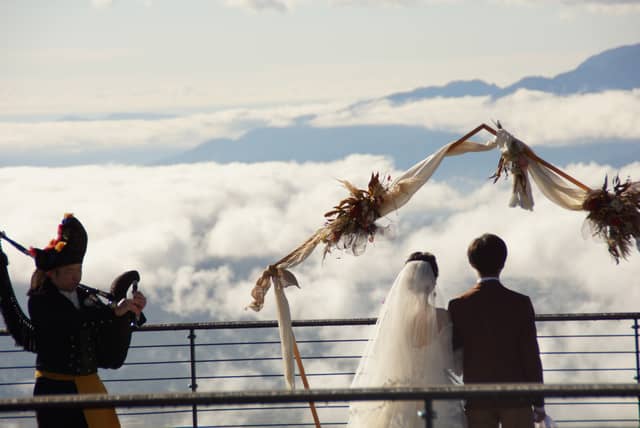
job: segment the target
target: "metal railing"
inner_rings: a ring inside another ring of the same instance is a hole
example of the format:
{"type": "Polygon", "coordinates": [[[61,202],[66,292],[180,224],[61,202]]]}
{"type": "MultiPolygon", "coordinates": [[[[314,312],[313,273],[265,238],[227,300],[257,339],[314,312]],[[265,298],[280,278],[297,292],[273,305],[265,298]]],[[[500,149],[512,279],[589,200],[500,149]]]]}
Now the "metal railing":
{"type": "Polygon", "coordinates": [[[143,407],[152,406],[161,407],[172,406],[268,404],[327,401],[378,401],[382,400],[403,401],[423,401],[424,405],[423,417],[427,428],[432,428],[437,415],[433,411],[433,401],[457,399],[518,398],[537,396],[555,397],[640,397],[640,385],[636,384],[545,385],[537,384],[474,384],[476,385],[436,386],[425,388],[372,388],[326,389],[295,391],[284,390],[274,391],[236,391],[224,393],[214,392],[202,393],[146,394],[112,395],[106,394],[44,396],[0,400],[0,412],[7,411],[68,407],[88,407],[93,408],[116,407],[143,407]]]}
{"type": "MultiPolygon", "coordinates": [[[[306,406],[283,390],[280,347],[276,321],[245,321],[204,323],[158,324],[145,326],[136,331],[126,364],[118,371],[100,371],[111,395],[106,398],[131,397],[134,392],[137,400],[153,395],[155,401],[146,407],[117,401],[122,426],[154,426],[153,418],[162,421],[163,426],[253,426],[313,426],[306,406]],[[278,401],[211,401],[211,394],[221,397],[271,394],[278,393],[278,401]],[[161,401],[187,390],[182,399],[192,398],[187,408],[158,409],[173,406],[172,401],[161,401]],[[138,424],[139,419],[150,425],[138,424]]],[[[639,383],[640,367],[638,328],[639,313],[601,313],[597,314],[539,314],[537,318],[546,384],[537,387],[569,389],[574,392],[564,395],[546,389],[547,409],[562,427],[640,427],[640,401],[637,390],[614,396],[607,393],[610,389],[639,383]]],[[[356,319],[293,321],[299,347],[312,390],[306,393],[328,394],[331,390],[339,395],[314,397],[323,426],[345,426],[347,416],[347,401],[360,399],[358,394],[344,398],[339,391],[349,386],[374,318],[356,319]],[[315,392],[319,386],[327,392],[315,392]]],[[[15,350],[9,337],[0,341],[0,353],[4,354],[0,368],[0,400],[30,400],[34,355],[15,350]]],[[[446,389],[447,398],[441,395],[443,390],[419,392],[424,396],[411,395],[412,399],[422,400],[467,398],[468,387],[446,389]]],[[[11,412],[1,405],[0,424],[11,423],[17,427],[32,424],[33,412],[11,412]]],[[[401,399],[399,390],[384,390],[384,399],[401,399]]],[[[304,394],[306,391],[294,391],[290,394],[304,394]]]]}

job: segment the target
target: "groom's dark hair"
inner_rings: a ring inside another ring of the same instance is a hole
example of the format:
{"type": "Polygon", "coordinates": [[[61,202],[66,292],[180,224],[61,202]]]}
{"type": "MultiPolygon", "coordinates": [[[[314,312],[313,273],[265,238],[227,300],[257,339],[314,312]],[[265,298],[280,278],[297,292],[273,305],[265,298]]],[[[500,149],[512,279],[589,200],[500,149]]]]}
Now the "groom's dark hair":
{"type": "Polygon", "coordinates": [[[411,261],[422,261],[426,262],[430,264],[435,278],[437,279],[438,275],[438,267],[435,256],[428,252],[413,252],[408,258],[405,263],[405,264],[411,261]]]}
{"type": "Polygon", "coordinates": [[[507,257],[507,247],[504,241],[499,237],[493,234],[487,233],[473,240],[469,246],[467,253],[469,262],[473,268],[477,270],[480,275],[486,276],[499,274],[503,268],[507,257]]]}

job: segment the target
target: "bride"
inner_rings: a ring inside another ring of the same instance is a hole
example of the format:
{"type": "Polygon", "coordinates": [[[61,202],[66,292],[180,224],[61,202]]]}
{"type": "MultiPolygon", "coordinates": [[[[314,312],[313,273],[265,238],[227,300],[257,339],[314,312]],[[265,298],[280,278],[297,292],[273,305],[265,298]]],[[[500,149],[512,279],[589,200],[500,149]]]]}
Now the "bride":
{"type": "MultiPolygon", "coordinates": [[[[435,306],[435,288],[438,269],[435,257],[427,252],[412,253],[396,278],[379,314],[374,334],[368,342],[351,386],[356,388],[377,387],[422,387],[452,383],[451,371],[459,372],[460,363],[454,363],[460,358],[454,358],[451,337],[451,324],[447,310],[435,306]]],[[[424,408],[424,401],[358,401],[350,404],[348,428],[402,428],[425,427],[425,422],[417,413],[424,408]]],[[[461,401],[434,400],[433,407],[435,413],[434,426],[438,428],[458,428],[466,426],[461,401]]]]}

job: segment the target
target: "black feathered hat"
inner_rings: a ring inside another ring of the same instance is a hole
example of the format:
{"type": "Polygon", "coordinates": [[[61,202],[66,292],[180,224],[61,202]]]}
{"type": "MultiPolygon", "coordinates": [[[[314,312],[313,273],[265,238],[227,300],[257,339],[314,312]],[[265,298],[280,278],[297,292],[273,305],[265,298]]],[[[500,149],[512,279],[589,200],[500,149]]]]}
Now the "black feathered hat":
{"type": "Polygon", "coordinates": [[[88,236],[83,226],[78,219],[71,214],[65,214],[64,217],[58,227],[58,234],[57,238],[51,240],[48,246],[43,249],[31,248],[30,251],[35,260],[36,267],[41,270],[45,271],[49,271],[58,267],[66,265],[82,263],[87,248],[88,236]]]}

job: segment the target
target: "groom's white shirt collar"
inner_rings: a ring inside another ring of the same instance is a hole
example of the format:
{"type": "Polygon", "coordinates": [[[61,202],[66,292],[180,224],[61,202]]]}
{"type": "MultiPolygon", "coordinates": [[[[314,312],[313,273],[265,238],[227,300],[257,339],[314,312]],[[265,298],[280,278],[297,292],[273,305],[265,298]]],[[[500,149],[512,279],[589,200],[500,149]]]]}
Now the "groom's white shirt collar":
{"type": "Polygon", "coordinates": [[[479,284],[485,282],[494,280],[499,281],[499,277],[495,276],[491,276],[493,277],[482,277],[478,278],[477,283],[479,284]]]}

